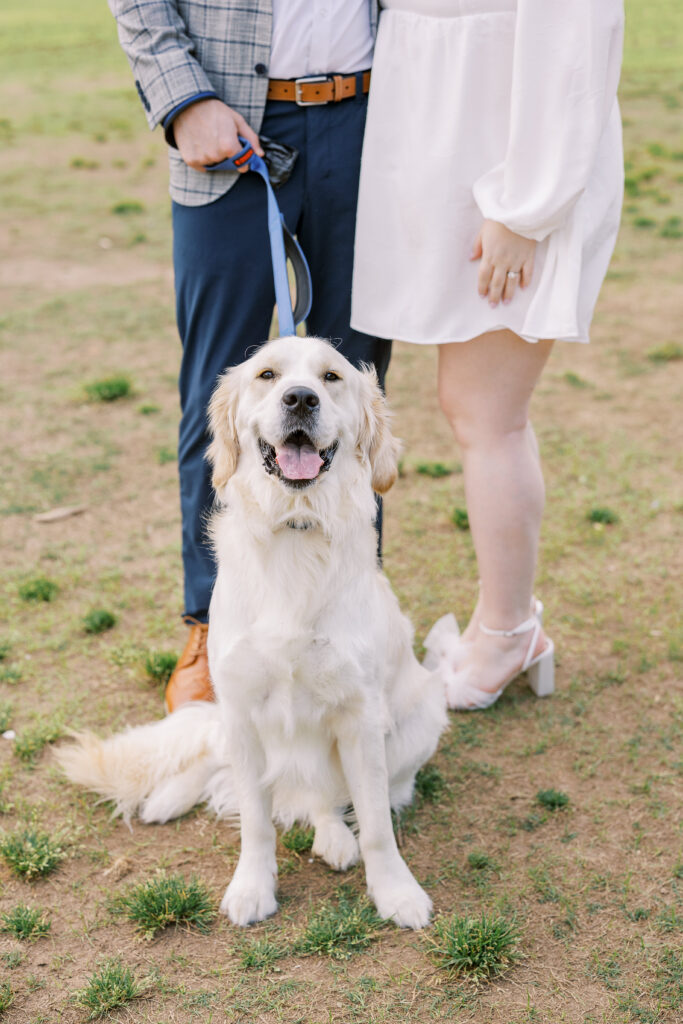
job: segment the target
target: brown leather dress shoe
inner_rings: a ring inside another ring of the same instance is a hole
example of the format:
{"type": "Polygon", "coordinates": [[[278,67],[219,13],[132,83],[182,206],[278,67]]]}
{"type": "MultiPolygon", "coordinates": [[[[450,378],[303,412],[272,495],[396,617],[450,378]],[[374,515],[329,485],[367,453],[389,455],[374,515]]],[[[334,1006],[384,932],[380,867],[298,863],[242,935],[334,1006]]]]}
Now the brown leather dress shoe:
{"type": "Polygon", "coordinates": [[[169,714],[185,703],[198,700],[211,701],[215,700],[208,667],[207,646],[208,624],[189,619],[190,630],[187,643],[168,682],[165,693],[165,706],[169,714]]]}

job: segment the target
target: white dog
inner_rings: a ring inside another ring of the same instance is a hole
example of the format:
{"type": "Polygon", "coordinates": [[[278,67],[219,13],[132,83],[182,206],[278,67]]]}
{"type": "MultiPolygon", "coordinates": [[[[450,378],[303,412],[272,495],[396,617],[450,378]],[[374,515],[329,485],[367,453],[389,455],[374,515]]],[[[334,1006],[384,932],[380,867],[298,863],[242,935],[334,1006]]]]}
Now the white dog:
{"type": "Polygon", "coordinates": [[[220,816],[239,815],[241,831],[240,859],[220,907],[234,923],[245,926],[277,911],[274,819],[287,828],[296,820],[315,826],[314,853],[341,871],[363,856],[369,893],[380,915],[404,927],[423,928],[430,919],[431,903],[397,851],[390,811],[411,801],[416,770],[433,754],[446,720],[444,685],[417,663],[412,650],[412,630],[377,563],[374,492],[385,493],[395,481],[398,446],[390,432],[384,400],[372,370],[358,372],[326,341],[286,337],[263,346],[252,358],[224,375],[211,402],[213,481],[221,507],[211,523],[219,570],[210,607],[209,664],[218,704],[190,703],[159,723],[133,729],[103,742],[88,734],[58,755],[70,778],[115,801],[126,820],[137,810],[144,821],[167,821],[205,799],[220,816]],[[358,839],[344,818],[350,804],[358,827],[358,839]]]}

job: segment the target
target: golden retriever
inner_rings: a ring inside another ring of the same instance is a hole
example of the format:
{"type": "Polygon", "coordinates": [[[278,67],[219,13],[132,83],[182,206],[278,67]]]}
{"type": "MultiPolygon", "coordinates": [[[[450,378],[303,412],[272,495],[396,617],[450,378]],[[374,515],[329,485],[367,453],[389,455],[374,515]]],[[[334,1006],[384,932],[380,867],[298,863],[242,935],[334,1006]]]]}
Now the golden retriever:
{"type": "Polygon", "coordinates": [[[375,494],[387,491],[396,479],[398,445],[390,431],[386,406],[373,370],[357,370],[330,345],[319,339],[290,337],[271,342],[222,377],[209,407],[213,438],[209,452],[219,507],[210,525],[219,569],[209,612],[209,662],[217,703],[189,703],[158,723],[132,729],[103,742],[88,733],[58,755],[69,777],[112,800],[127,821],[136,810],[145,822],[165,822],[204,800],[222,817],[239,815],[241,835],[240,859],[220,907],[236,925],[249,925],[276,912],[275,821],[286,827],[298,821],[315,827],[313,852],[340,871],[363,857],[369,893],[380,915],[403,927],[423,928],[430,919],[431,902],[399,854],[392,829],[391,807],[400,808],[412,799],[416,771],[433,753],[446,722],[445,686],[418,663],[412,651],[412,630],[376,561],[375,494]]]}

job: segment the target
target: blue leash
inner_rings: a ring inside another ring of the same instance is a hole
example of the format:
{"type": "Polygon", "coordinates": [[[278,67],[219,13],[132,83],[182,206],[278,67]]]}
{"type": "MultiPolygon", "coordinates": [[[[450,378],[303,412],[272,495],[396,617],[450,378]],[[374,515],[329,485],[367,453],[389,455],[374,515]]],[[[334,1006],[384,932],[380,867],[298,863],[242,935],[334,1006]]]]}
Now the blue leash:
{"type": "Polygon", "coordinates": [[[312,288],[309,266],[297,240],[288,229],[278,205],[269,177],[265,161],[257,155],[250,144],[240,136],[243,147],[237,154],[214,165],[207,165],[206,171],[227,170],[239,171],[246,166],[261,176],[266,186],[268,209],[268,225],[276,302],[278,311],[279,331],[281,336],[295,335],[298,324],[305,320],[311,310],[312,288]],[[296,283],[296,304],[292,310],[287,268],[287,256],[292,262],[296,283]]]}

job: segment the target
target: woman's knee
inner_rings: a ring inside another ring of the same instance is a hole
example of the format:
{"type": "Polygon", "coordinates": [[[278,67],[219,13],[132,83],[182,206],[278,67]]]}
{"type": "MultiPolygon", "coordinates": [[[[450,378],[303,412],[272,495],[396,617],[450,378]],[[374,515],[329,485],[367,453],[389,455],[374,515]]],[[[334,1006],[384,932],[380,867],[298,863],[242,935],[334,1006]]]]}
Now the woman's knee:
{"type": "Polygon", "coordinates": [[[453,395],[443,395],[439,394],[440,407],[450,426],[456,441],[463,450],[494,444],[524,436],[529,428],[527,408],[508,410],[494,407],[493,403],[488,402],[479,404],[466,401],[458,401],[453,395]]]}
{"type": "Polygon", "coordinates": [[[467,445],[468,440],[472,434],[476,432],[476,423],[479,418],[475,411],[461,393],[446,382],[440,379],[438,389],[438,398],[440,409],[449,424],[457,442],[463,447],[467,445]]]}

